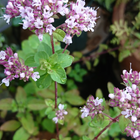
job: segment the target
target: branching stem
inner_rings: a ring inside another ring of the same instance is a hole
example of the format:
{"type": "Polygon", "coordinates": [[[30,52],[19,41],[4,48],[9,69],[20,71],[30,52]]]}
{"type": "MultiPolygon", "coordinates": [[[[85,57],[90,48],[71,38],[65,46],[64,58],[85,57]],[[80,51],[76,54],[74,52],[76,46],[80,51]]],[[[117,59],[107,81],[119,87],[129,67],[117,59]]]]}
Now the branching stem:
{"type": "Polygon", "coordinates": [[[112,118],[109,116],[103,113],[101,114],[103,114],[110,118],[112,120],[105,128],[101,130],[99,134],[95,137],[94,138],[93,140],[97,140],[100,135],[108,128],[114,123],[120,120],[117,119],[123,114],[120,114],[114,118],[112,118]]]}

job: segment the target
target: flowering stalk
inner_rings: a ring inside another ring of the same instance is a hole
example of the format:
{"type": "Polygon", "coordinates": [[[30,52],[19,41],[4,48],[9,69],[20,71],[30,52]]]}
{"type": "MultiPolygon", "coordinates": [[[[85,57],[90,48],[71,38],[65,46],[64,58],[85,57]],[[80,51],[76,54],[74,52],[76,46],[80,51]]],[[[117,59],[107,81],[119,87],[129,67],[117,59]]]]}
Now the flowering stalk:
{"type": "MultiPolygon", "coordinates": [[[[57,109],[57,82],[55,80],[55,109],[57,109]]],[[[50,37],[51,39],[52,51],[53,55],[55,52],[53,39],[53,35],[51,35],[50,37]]],[[[58,123],[56,123],[56,127],[57,135],[57,140],[59,140],[59,132],[58,123]]]]}

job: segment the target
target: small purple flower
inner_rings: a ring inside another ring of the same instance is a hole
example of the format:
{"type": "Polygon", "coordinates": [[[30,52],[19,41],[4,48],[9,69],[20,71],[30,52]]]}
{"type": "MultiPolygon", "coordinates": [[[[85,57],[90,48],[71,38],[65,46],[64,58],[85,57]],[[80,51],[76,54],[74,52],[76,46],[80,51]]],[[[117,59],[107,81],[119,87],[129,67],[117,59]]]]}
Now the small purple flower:
{"type": "Polygon", "coordinates": [[[35,81],[38,81],[36,80],[40,78],[39,72],[34,72],[31,77],[33,77],[31,78],[35,81]]]}
{"type": "Polygon", "coordinates": [[[58,121],[58,117],[54,117],[53,120],[56,124],[58,121]]]}
{"type": "Polygon", "coordinates": [[[121,112],[121,114],[125,116],[125,118],[127,118],[131,116],[132,116],[132,110],[128,109],[126,109],[126,110],[121,112]]]}
{"type": "Polygon", "coordinates": [[[133,138],[138,138],[136,137],[140,136],[138,129],[137,131],[136,129],[133,135],[133,138]]]}
{"type": "Polygon", "coordinates": [[[5,15],[7,14],[3,15],[4,19],[5,20],[7,21],[5,22],[9,24],[10,23],[11,15],[5,15]]]}
{"type": "Polygon", "coordinates": [[[0,51],[0,60],[4,60],[6,55],[5,51],[0,51]]]}
{"type": "Polygon", "coordinates": [[[43,27],[43,21],[39,18],[38,17],[34,23],[36,28],[39,29],[43,27]]]}
{"type": "Polygon", "coordinates": [[[103,101],[103,99],[99,99],[98,96],[95,100],[93,96],[90,96],[88,100],[87,101],[86,105],[81,109],[82,114],[81,115],[82,118],[84,118],[88,116],[91,116],[92,120],[93,119],[95,115],[102,113],[102,112],[104,109],[103,105],[102,107],[101,104],[103,101]]]}
{"type": "Polygon", "coordinates": [[[115,97],[115,95],[111,93],[110,95],[109,93],[109,97],[112,99],[116,98],[115,97]]]}
{"type": "Polygon", "coordinates": [[[6,84],[5,85],[5,86],[9,86],[9,79],[4,78],[2,81],[2,83],[6,84]]]}
{"type": "Polygon", "coordinates": [[[81,110],[82,113],[81,118],[87,117],[89,114],[89,112],[90,110],[84,106],[81,110]]]}
{"type": "Polygon", "coordinates": [[[132,123],[133,122],[136,122],[137,118],[137,117],[133,115],[131,118],[132,123]]]}
{"type": "Polygon", "coordinates": [[[99,97],[97,97],[94,101],[94,105],[96,106],[100,105],[103,101],[103,99],[99,99],[99,97]]]}
{"type": "Polygon", "coordinates": [[[58,109],[60,109],[56,111],[56,118],[55,116],[52,120],[56,123],[60,121],[58,120],[64,120],[64,115],[67,115],[68,113],[68,112],[64,110],[64,105],[63,104],[59,104],[58,109]]]}
{"type": "Polygon", "coordinates": [[[67,44],[71,44],[72,42],[72,37],[68,34],[67,33],[63,40],[63,42],[65,42],[67,44]]]}

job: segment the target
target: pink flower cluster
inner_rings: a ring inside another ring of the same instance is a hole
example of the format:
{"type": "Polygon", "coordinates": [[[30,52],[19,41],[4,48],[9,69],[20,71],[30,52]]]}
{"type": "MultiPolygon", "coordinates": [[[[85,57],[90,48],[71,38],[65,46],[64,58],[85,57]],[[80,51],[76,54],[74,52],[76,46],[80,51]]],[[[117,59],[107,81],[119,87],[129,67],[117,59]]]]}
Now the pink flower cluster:
{"type": "Polygon", "coordinates": [[[10,49],[12,48],[6,48],[8,49],[4,51],[0,51],[0,64],[4,66],[5,67],[4,72],[4,73],[7,77],[2,80],[2,85],[3,83],[7,86],[9,86],[9,82],[15,79],[15,78],[19,78],[20,80],[24,80],[24,82],[28,81],[28,80],[30,77],[35,81],[40,78],[39,73],[37,72],[33,72],[33,68],[31,67],[25,66],[23,60],[21,60],[18,58],[18,54],[16,53],[12,53],[14,52],[10,49]]]}
{"type": "Polygon", "coordinates": [[[40,42],[43,38],[43,34],[48,33],[51,35],[53,34],[51,33],[57,29],[51,24],[54,22],[55,18],[59,18],[58,14],[59,15],[64,16],[66,15],[67,18],[65,22],[62,26],[58,26],[61,27],[66,33],[66,35],[63,41],[67,44],[73,43],[72,42],[72,36],[76,34],[79,35],[81,31],[89,31],[89,30],[93,31],[93,27],[95,26],[95,22],[97,13],[94,9],[88,7],[84,7],[85,3],[83,0],[77,0],[76,4],[71,1],[69,5],[67,4],[68,0],[9,0],[9,1],[6,8],[6,14],[4,15],[4,19],[5,19],[7,23],[9,23],[11,18],[19,16],[23,19],[23,29],[27,29],[28,27],[31,31],[35,31],[36,34],[40,40],[40,42]],[[70,8],[67,7],[70,6],[70,8]]]}
{"type": "Polygon", "coordinates": [[[121,108],[122,112],[120,113],[126,117],[124,118],[126,118],[130,119],[131,123],[131,124],[128,125],[125,130],[128,133],[126,134],[132,137],[133,138],[137,138],[135,139],[140,140],[140,92],[139,88],[140,90],[139,84],[140,86],[140,73],[139,73],[136,71],[132,71],[131,67],[129,72],[128,73],[125,69],[123,72],[122,78],[124,83],[126,86],[126,88],[122,90],[118,89],[119,88],[114,88],[114,94],[109,94],[110,100],[110,105],[113,107],[117,107],[121,108]]]}
{"type": "Polygon", "coordinates": [[[61,27],[66,33],[66,35],[64,39],[62,40],[67,44],[68,44],[72,43],[71,36],[76,35],[74,34],[80,35],[82,31],[86,31],[84,32],[90,31],[94,31],[93,29],[95,25],[95,20],[97,19],[96,15],[97,17],[97,11],[89,7],[83,7],[85,6],[85,2],[81,0],[77,0],[77,2],[75,3],[70,3],[70,11],[66,16],[67,19],[66,20],[64,24],[63,23],[61,27]]]}
{"type": "Polygon", "coordinates": [[[81,109],[82,114],[81,117],[83,118],[89,116],[91,116],[92,120],[95,116],[96,115],[100,113],[102,113],[103,109],[104,111],[104,106],[101,105],[101,104],[103,101],[103,99],[99,99],[98,96],[95,100],[93,96],[90,96],[88,100],[87,101],[86,105],[81,109]]]}
{"type": "Polygon", "coordinates": [[[12,18],[20,15],[23,20],[23,29],[25,29],[29,28],[31,31],[34,30],[36,34],[39,38],[41,40],[43,39],[43,35],[44,33],[48,33],[51,35],[55,28],[51,23],[55,22],[54,21],[54,17],[58,17],[57,14],[59,14],[64,15],[68,13],[67,3],[67,0],[9,0],[8,4],[6,8],[6,14],[8,15],[4,15],[4,19],[8,21],[6,22],[9,23],[11,17],[12,18]]]}
{"type": "Polygon", "coordinates": [[[59,107],[58,105],[59,110],[57,110],[55,115],[57,116],[53,118],[53,120],[56,124],[59,120],[64,120],[64,115],[67,115],[68,113],[68,112],[64,110],[64,105],[60,104],[59,103],[59,107]]]}

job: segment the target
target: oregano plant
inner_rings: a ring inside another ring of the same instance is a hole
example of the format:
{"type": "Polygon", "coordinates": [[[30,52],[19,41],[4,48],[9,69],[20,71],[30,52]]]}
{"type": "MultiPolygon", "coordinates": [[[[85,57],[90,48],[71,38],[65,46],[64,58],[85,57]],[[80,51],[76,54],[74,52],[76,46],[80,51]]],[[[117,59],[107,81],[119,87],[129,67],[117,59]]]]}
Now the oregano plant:
{"type": "MultiPolygon", "coordinates": [[[[65,116],[70,117],[68,113],[72,116],[72,122],[68,122],[70,118],[66,118],[67,124],[64,128],[68,131],[73,127],[74,132],[79,134],[83,140],[91,140],[90,136],[84,132],[87,130],[92,133],[90,128],[101,127],[96,135],[93,139],[96,140],[114,123],[118,122],[121,130],[125,132],[129,136],[138,140],[140,139],[140,130],[139,126],[140,110],[139,106],[140,102],[139,90],[140,74],[130,68],[130,72],[125,71],[124,69],[122,77],[126,87],[123,91],[114,87],[114,93],[109,94],[110,99],[109,104],[113,107],[117,107],[120,112],[116,117],[112,117],[105,112],[106,106],[105,99],[102,99],[98,89],[98,95],[101,97],[96,97],[90,96],[87,101],[85,106],[81,108],[80,114],[78,108],[72,108],[66,104],[67,102],[72,105],[81,105],[85,102],[74,89],[71,94],[71,92],[62,93],[58,95],[58,84],[66,84],[67,78],[65,68],[69,67],[72,63],[74,58],[67,49],[68,45],[72,43],[72,37],[75,35],[79,36],[82,31],[94,31],[95,22],[97,18],[97,11],[90,7],[85,7],[85,1],[81,0],[77,0],[76,2],[70,2],[66,0],[9,0],[5,10],[6,14],[3,16],[8,24],[12,18],[19,17],[21,18],[23,29],[28,29],[35,33],[38,38],[33,41],[31,36],[28,41],[24,41],[22,45],[22,50],[14,54],[11,48],[7,48],[6,50],[0,51],[0,64],[4,66],[4,73],[6,76],[2,81],[1,85],[9,86],[11,81],[17,78],[26,82],[30,79],[40,89],[45,89],[50,88],[53,83],[54,85],[54,93],[49,95],[43,91],[43,93],[39,92],[42,97],[46,98],[45,100],[39,99],[33,99],[27,100],[26,94],[22,88],[18,88],[15,100],[7,99],[9,100],[3,100],[0,104],[7,107],[5,110],[11,110],[14,112],[18,111],[17,117],[19,121],[13,120],[10,121],[1,126],[3,131],[7,130],[7,126],[15,125],[16,126],[8,129],[10,131],[17,130],[13,138],[16,140],[20,138],[19,134],[23,134],[25,140],[37,134],[38,130],[33,121],[32,115],[28,110],[37,110],[46,109],[41,115],[44,117],[45,115],[56,124],[56,139],[66,140],[62,135],[59,135],[59,124],[63,125],[65,122],[65,116]],[[65,22],[57,27],[54,27],[53,23],[62,16],[66,17],[65,22]],[[58,41],[67,43],[64,49],[61,48],[58,41]],[[83,121],[83,125],[75,127],[73,126],[80,124],[79,113],[83,121]],[[12,104],[12,107],[4,103],[12,104]],[[19,90],[23,91],[20,94],[19,90]],[[30,125],[27,125],[29,121],[30,125]]],[[[43,121],[49,123],[48,119],[43,121]]]]}

